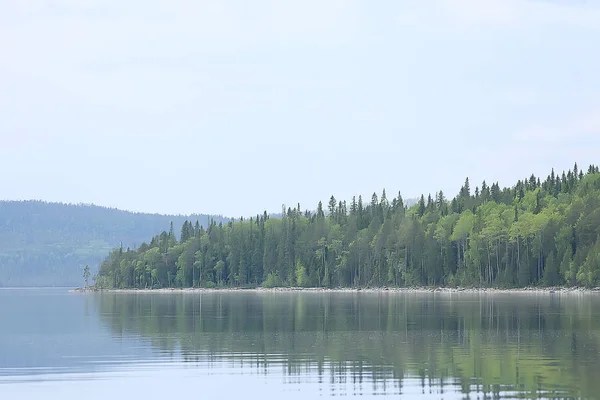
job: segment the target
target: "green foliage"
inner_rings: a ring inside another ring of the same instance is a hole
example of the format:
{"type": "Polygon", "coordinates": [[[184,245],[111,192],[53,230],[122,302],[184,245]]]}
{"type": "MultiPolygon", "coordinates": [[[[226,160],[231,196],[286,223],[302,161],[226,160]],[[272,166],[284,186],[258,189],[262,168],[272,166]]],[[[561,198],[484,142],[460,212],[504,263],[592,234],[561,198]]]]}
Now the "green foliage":
{"type": "Polygon", "coordinates": [[[596,244],[589,252],[581,268],[577,273],[577,280],[584,285],[591,287],[598,285],[600,282],[600,237],[596,243],[596,244]]]}
{"type": "Polygon", "coordinates": [[[191,223],[184,221],[179,242],[172,227],[136,250],[114,250],[102,264],[99,273],[100,282],[111,287],[231,286],[298,286],[303,287],[432,286],[436,285],[506,287],[537,285],[579,285],[594,286],[600,284],[600,175],[593,165],[586,174],[567,172],[560,177],[552,172],[544,182],[533,175],[509,188],[502,188],[496,183],[473,188],[467,178],[455,199],[447,200],[442,192],[420,198],[408,209],[399,193],[390,203],[384,190],[380,197],[375,192],[366,206],[361,197],[353,198],[348,209],[346,203],[331,196],[327,204],[327,217],[320,201],[316,212],[301,212],[300,207],[284,209],[280,218],[270,218],[265,212],[254,219],[209,224],[207,229],[194,229],[191,223]]]}
{"type": "Polygon", "coordinates": [[[309,279],[307,273],[306,267],[302,264],[300,260],[299,259],[296,263],[295,278],[296,276],[296,284],[297,286],[302,287],[309,286],[309,279]]]}
{"type": "Polygon", "coordinates": [[[283,282],[279,276],[278,273],[269,273],[265,281],[263,282],[262,287],[267,288],[272,288],[279,287],[283,286],[283,282]]]}

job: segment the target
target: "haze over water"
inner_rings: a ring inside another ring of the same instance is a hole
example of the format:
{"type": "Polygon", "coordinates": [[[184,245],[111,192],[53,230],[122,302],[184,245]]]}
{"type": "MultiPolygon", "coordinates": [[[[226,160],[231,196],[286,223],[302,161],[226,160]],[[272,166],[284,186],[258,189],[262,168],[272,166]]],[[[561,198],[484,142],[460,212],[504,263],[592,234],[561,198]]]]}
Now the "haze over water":
{"type": "Polygon", "coordinates": [[[306,398],[360,395],[364,397],[387,395],[411,399],[432,398],[595,398],[600,392],[600,297],[596,294],[512,294],[325,293],[234,292],[200,293],[128,293],[74,294],[62,289],[0,289],[0,398],[100,399],[135,398],[151,399],[186,396],[190,398],[306,398]]]}

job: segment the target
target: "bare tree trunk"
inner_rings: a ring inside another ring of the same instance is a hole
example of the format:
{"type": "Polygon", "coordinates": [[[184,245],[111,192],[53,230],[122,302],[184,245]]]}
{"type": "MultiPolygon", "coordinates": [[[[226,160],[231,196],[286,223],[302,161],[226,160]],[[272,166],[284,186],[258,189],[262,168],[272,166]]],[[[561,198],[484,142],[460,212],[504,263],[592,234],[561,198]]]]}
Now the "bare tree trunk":
{"type": "Polygon", "coordinates": [[[490,249],[490,245],[489,241],[487,247],[488,261],[488,265],[487,269],[488,279],[487,278],[488,283],[491,283],[491,258],[490,249]]]}
{"type": "Polygon", "coordinates": [[[517,236],[517,274],[520,269],[520,238],[521,237],[517,236]]]}
{"type": "Polygon", "coordinates": [[[500,246],[501,242],[499,238],[498,240],[496,250],[496,257],[497,263],[496,267],[497,273],[496,278],[500,275],[500,271],[499,254],[500,246]]]}

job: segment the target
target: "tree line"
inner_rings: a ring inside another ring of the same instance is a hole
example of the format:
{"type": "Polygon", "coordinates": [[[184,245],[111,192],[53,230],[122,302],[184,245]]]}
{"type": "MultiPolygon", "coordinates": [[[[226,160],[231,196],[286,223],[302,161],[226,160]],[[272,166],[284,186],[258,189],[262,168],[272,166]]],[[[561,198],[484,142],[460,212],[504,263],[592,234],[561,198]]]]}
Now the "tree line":
{"type": "Polygon", "coordinates": [[[595,286],[600,284],[600,169],[592,164],[585,173],[576,165],[570,170],[557,175],[553,170],[543,181],[534,175],[519,181],[513,186],[501,188],[498,183],[488,184],[484,181],[472,191],[468,177],[455,198],[447,199],[442,191],[420,198],[416,205],[407,208],[400,193],[390,200],[385,190],[378,196],[375,192],[367,203],[360,196],[348,202],[331,197],[325,206],[320,201],[316,211],[302,210],[300,206],[283,208],[281,218],[273,218],[266,213],[247,219],[242,218],[224,223],[213,221],[205,228],[196,222],[185,221],[178,236],[172,226],[136,249],[115,248],[101,265],[95,285],[102,288],[220,287],[281,286],[316,287],[451,286],[508,287],[574,285],[595,286]]]}

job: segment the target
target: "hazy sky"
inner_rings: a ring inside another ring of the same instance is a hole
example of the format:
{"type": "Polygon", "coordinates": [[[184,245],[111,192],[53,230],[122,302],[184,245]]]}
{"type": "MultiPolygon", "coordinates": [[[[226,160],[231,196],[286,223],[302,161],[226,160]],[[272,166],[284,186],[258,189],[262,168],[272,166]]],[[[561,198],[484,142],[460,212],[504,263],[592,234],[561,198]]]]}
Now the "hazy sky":
{"type": "Polygon", "coordinates": [[[140,211],[168,213],[216,213],[230,216],[251,215],[266,209],[277,213],[284,204],[313,208],[332,194],[341,200],[387,188],[389,198],[400,190],[408,198],[442,189],[449,197],[455,195],[467,175],[475,185],[485,179],[509,185],[531,173],[542,174],[571,167],[576,160],[583,166],[600,163],[600,1],[455,0],[375,1],[334,0],[270,1],[252,0],[1,0],[0,13],[0,198],[92,203],[140,211]]]}

